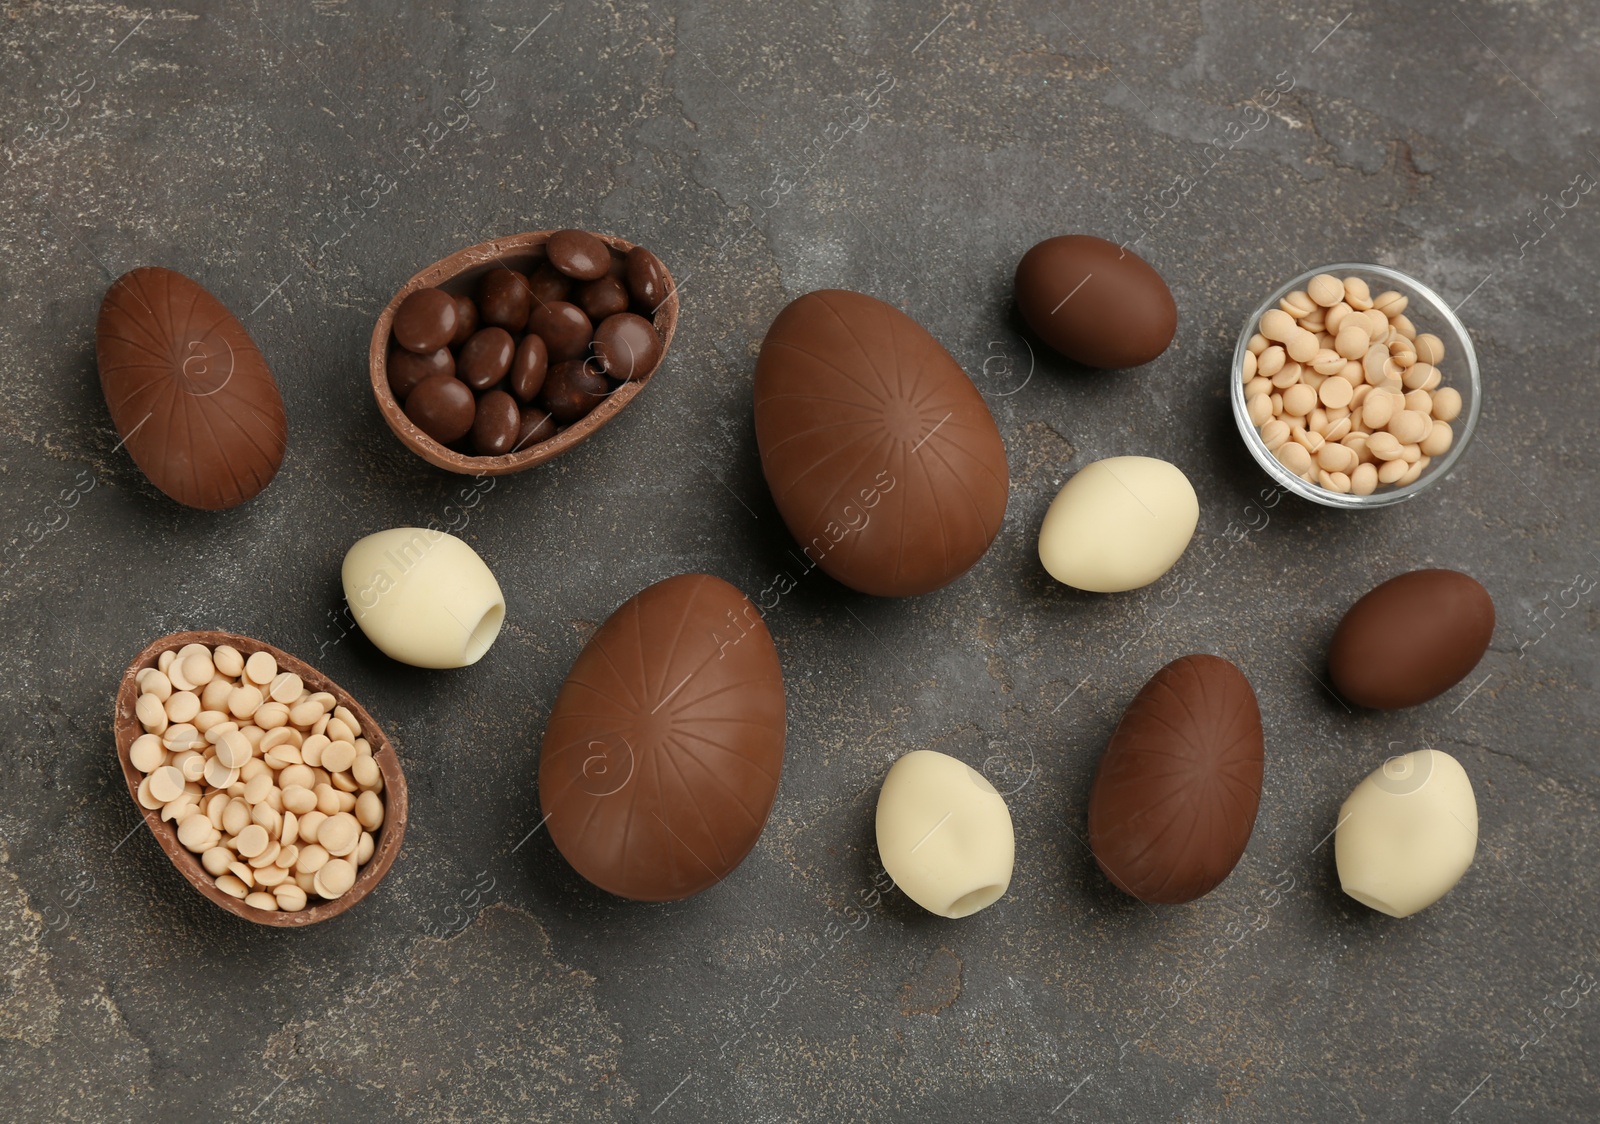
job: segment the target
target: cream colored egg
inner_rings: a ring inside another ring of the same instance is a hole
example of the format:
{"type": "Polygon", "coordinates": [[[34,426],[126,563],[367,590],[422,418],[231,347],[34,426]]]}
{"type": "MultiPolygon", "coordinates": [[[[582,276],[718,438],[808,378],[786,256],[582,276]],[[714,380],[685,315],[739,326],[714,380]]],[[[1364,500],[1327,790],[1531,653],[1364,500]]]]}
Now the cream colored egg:
{"type": "Polygon", "coordinates": [[[345,595],[358,624],[377,647],[396,660],[421,667],[440,668],[467,666],[480,660],[496,638],[504,618],[504,596],[485,562],[464,541],[441,531],[402,526],[370,535],[351,546],[341,570],[345,595]]]}
{"type": "Polygon", "coordinates": [[[1388,760],[1358,785],[1341,807],[1335,838],[1336,865],[1344,892],[1367,906],[1394,917],[1407,917],[1438,901],[1462,878],[1474,859],[1478,834],[1478,818],[1474,792],[1466,772],[1456,759],[1438,750],[1424,749],[1388,760]]]}
{"type": "Polygon", "coordinates": [[[1193,536],[1199,514],[1196,494],[1183,472],[1168,462],[1143,456],[1122,456],[1097,461],[1080,470],[1063,486],[1045,515],[1039,537],[1039,556],[1049,574],[1065,584],[1088,591],[1116,592],[1140,588],[1158,579],[1176,563],[1193,536]]]}
{"type": "Polygon", "coordinates": [[[958,759],[934,751],[920,750],[903,755],[890,769],[881,789],[876,812],[877,843],[883,867],[907,896],[932,913],[957,919],[978,912],[1003,896],[1010,884],[1015,854],[1013,825],[1005,801],[982,775],[958,759]]]}

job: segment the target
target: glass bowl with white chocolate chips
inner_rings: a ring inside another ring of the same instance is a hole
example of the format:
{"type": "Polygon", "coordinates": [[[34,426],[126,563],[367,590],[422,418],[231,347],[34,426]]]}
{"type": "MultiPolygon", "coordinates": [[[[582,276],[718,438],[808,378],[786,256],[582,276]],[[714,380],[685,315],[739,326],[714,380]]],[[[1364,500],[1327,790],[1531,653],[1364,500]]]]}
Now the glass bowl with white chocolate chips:
{"type": "Polygon", "coordinates": [[[1470,336],[1450,306],[1429,287],[1399,271],[1372,264],[1337,263],[1308,271],[1282,284],[1250,315],[1238,339],[1230,373],[1232,411],[1243,439],[1258,463],[1283,488],[1315,503],[1347,510],[1383,506],[1408,500],[1447,476],[1475,432],[1481,406],[1480,373],[1470,336]]]}

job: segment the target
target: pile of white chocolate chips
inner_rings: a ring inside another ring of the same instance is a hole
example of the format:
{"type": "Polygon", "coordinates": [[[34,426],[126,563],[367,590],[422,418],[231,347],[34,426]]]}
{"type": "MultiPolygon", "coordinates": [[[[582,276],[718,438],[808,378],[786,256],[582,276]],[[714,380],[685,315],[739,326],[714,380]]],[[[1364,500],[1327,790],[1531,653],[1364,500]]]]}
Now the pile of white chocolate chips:
{"type": "Polygon", "coordinates": [[[1435,334],[1419,333],[1405,313],[1409,298],[1391,290],[1372,297],[1364,279],[1319,274],[1263,315],[1242,362],[1241,374],[1249,417],[1268,448],[1288,470],[1332,492],[1369,495],[1382,485],[1404,486],[1416,481],[1432,459],[1449,450],[1454,436],[1450,424],[1462,411],[1460,392],[1442,384],[1443,343],[1435,334]]]}
{"type": "Polygon", "coordinates": [[[161,653],[156,667],[139,671],[136,714],[146,732],[134,740],[128,757],[143,776],[136,794],[141,805],[175,824],[180,844],[195,853],[220,890],[259,909],[293,911],[304,909],[310,897],[337,899],[353,887],[359,868],[371,858],[385,813],[382,774],[356,717],[330,693],[309,691],[298,674],[280,671],[272,653],[261,651],[246,658],[231,646],[191,644],[161,653]]]}

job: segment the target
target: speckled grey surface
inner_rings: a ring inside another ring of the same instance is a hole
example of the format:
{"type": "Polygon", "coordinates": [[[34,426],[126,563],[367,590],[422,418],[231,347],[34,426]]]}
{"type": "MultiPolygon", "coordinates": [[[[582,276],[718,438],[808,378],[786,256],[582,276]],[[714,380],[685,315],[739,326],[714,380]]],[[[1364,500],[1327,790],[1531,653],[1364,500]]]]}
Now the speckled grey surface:
{"type": "Polygon", "coordinates": [[[189,10],[11,3],[0,23],[0,255],[0,497],[3,747],[0,757],[0,1119],[119,1120],[1573,1120],[1599,1117],[1600,883],[1596,596],[1570,593],[1596,578],[1597,200],[1562,188],[1600,174],[1596,13],[1584,2],[1371,5],[698,3],[380,5],[321,1],[189,10]],[[940,337],[989,396],[1012,461],[1013,492],[1002,537],[977,570],[937,595],[873,602],[811,574],[768,615],[788,671],[789,759],[768,831],[738,873],[698,899],[662,907],[620,902],[582,885],[536,829],[535,746],[562,676],[596,623],[645,583],[702,568],[755,592],[794,560],[758,472],[749,404],[753,353],[785,301],[827,285],[896,301],[940,337]],[[229,918],[183,884],[134,814],[115,766],[109,707],[121,667],[151,637],[188,626],[242,630],[302,654],[360,696],[400,745],[413,799],[405,850],[383,887],[348,915],[305,932],[264,931],[229,918]],[[463,244],[562,224],[612,231],[657,249],[685,286],[678,339],[653,387],[593,442],[544,468],[479,489],[424,467],[383,427],[366,387],[366,342],[377,311],[411,272],[463,244]],[[1458,301],[1479,347],[1488,399],[1477,441],[1446,484],[1399,509],[1343,516],[1287,499],[1268,510],[1227,411],[1224,374],[1239,321],[1278,278],[1337,259],[1391,263],[1458,301]],[[1186,907],[1148,909],[1110,890],[1080,841],[1092,766],[1121,709],[1157,666],[1190,650],[1228,655],[1252,678],[1267,717],[1266,795],[1247,857],[1217,892],[1186,907]],[[182,510],[151,489],[119,449],[93,375],[92,324],[110,278],[149,263],[197,278],[242,316],[281,380],[293,437],[280,477],[246,508],[217,516],[182,510]],[[339,627],[338,561],[360,534],[447,515],[467,491],[467,537],[498,573],[510,602],[502,638],[478,667],[437,674],[400,667],[339,627]],[[893,892],[871,907],[873,793],[893,757],[921,746],[953,753],[1004,780],[1021,854],[1008,897],[959,924],[930,917],[893,892]],[[1346,791],[1392,751],[1431,742],[1460,757],[1474,781],[1483,825],[1477,864],[1444,902],[1402,923],[1341,896],[1325,840],[1346,791]],[[1500,609],[1493,648],[1469,680],[1407,713],[1352,714],[1318,684],[1323,648],[1342,609],[1379,578],[1429,562],[1483,579],[1500,609]],[[1107,376],[1028,354],[1010,309],[1008,275],[1027,245],[1068,230],[1132,241],[1169,279],[1181,312],[1175,345],[1148,368],[1107,376]],[[1202,503],[1198,537],[1168,580],[1132,595],[1082,596],[1050,582],[1034,558],[1034,531],[1059,482],[1091,459],[1130,452],[1169,458],[1192,476],[1202,503]],[[1260,91],[1293,80],[1261,128],[1231,143],[1260,91]]]}

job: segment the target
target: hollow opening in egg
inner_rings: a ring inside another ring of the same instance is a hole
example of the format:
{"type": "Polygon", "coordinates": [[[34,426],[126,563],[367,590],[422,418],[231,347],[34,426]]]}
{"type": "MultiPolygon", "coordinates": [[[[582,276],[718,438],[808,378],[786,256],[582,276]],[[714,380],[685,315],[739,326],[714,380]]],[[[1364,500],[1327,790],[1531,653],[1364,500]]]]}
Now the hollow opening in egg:
{"type": "Polygon", "coordinates": [[[1006,889],[1004,885],[992,884],[972,891],[952,902],[946,911],[946,916],[952,919],[958,919],[980,911],[1000,898],[1006,889]]]}
{"type": "Polygon", "coordinates": [[[496,638],[504,619],[504,603],[496,603],[488,608],[472,630],[463,651],[463,663],[467,665],[474,663],[483,656],[496,638]]]}

